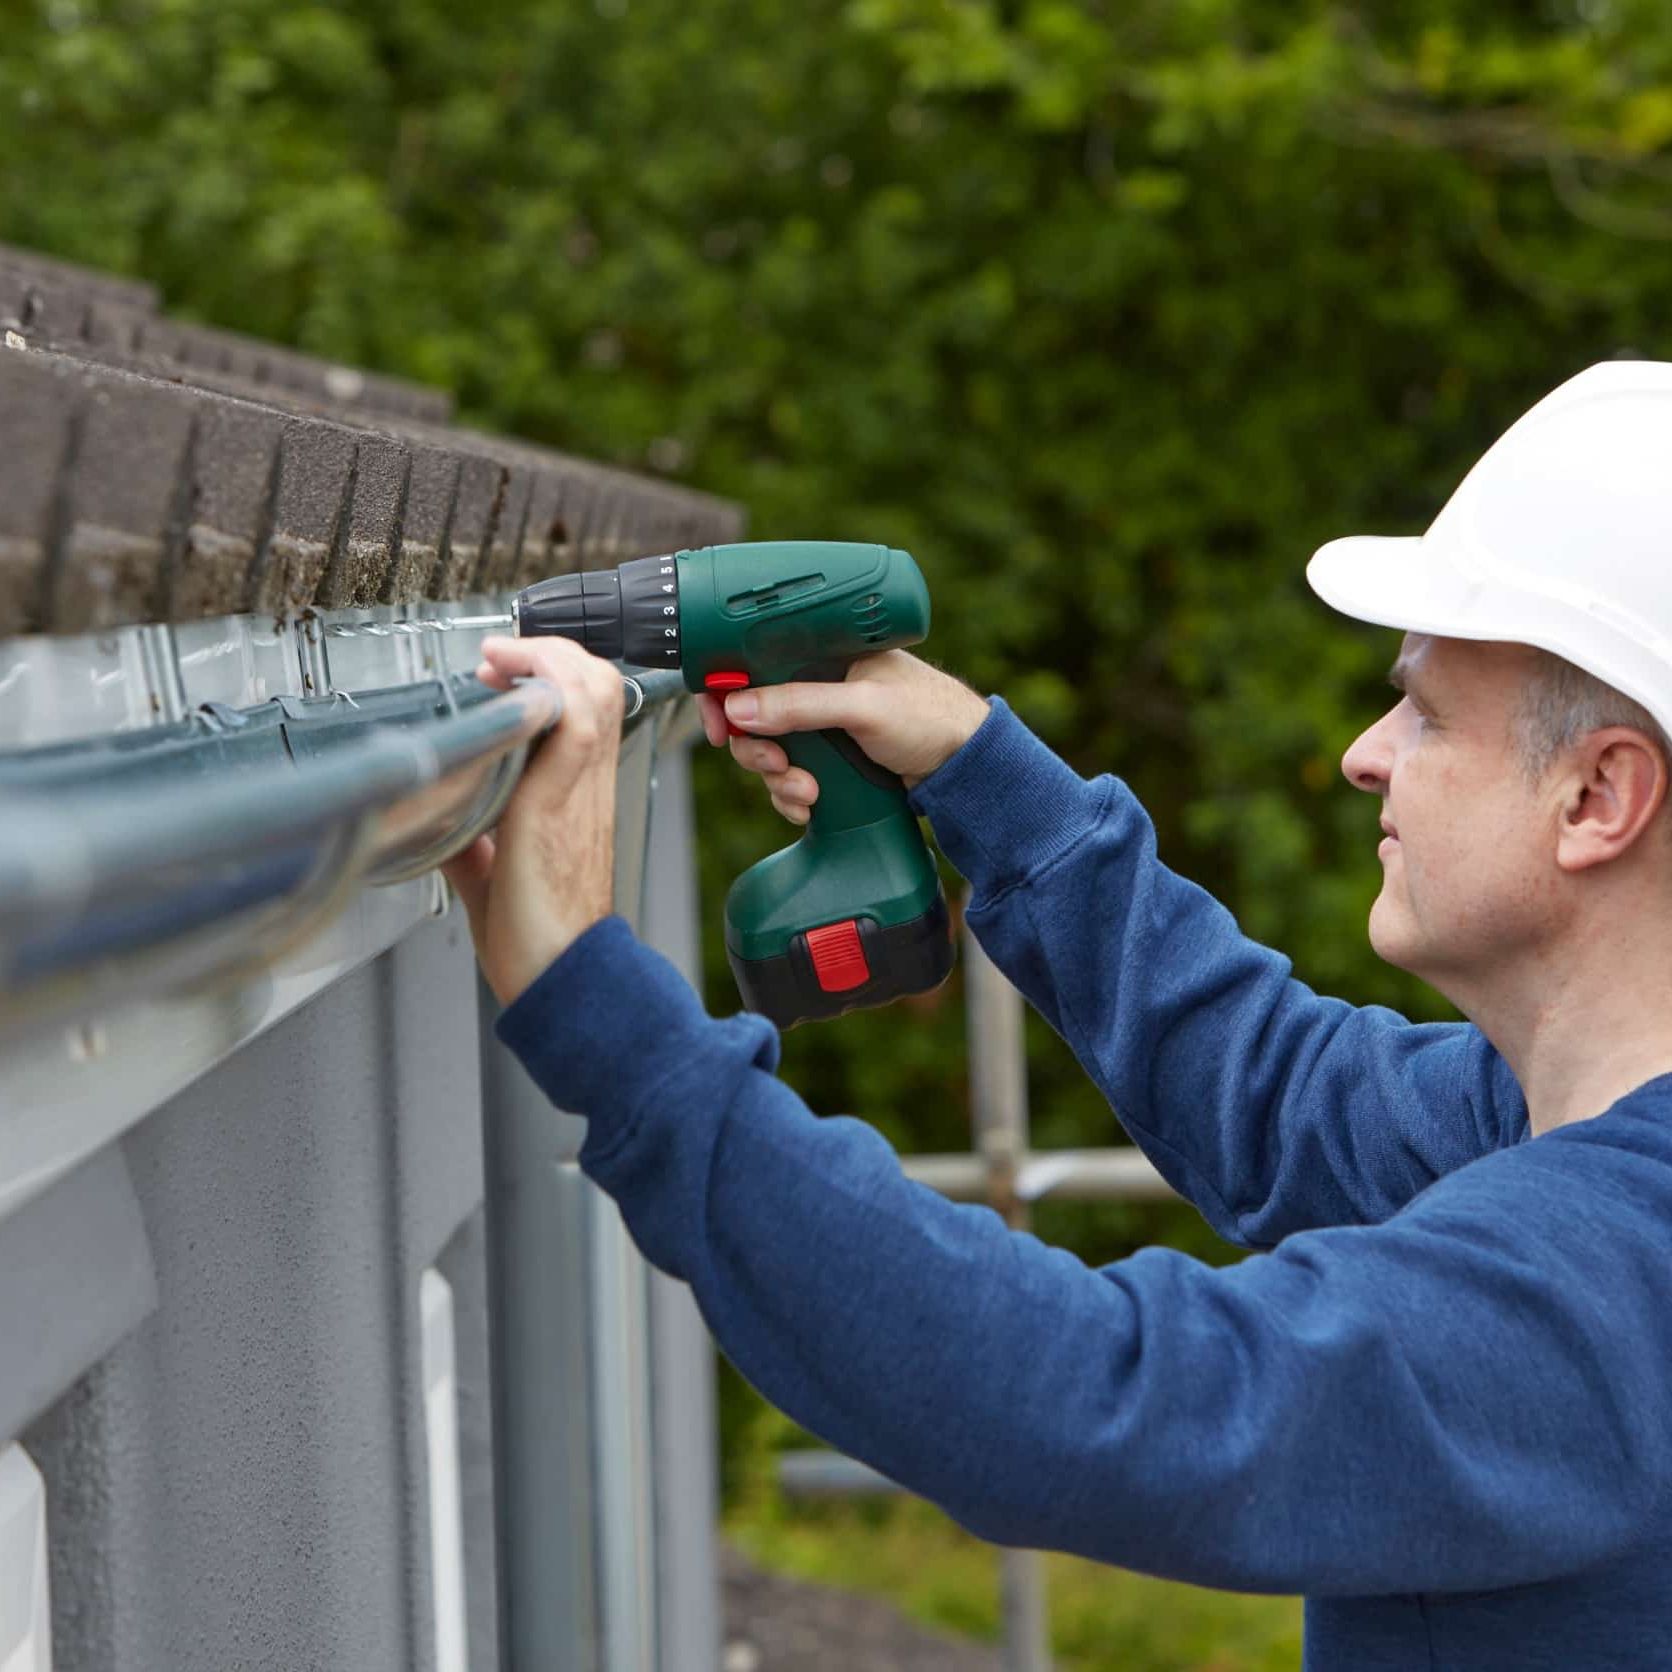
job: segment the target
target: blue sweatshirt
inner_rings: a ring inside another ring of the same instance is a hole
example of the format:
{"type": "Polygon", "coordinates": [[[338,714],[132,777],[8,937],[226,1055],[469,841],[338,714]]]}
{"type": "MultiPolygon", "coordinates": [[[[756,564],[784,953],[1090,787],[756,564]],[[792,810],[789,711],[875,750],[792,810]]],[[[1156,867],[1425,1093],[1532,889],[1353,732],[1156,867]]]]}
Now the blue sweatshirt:
{"type": "Polygon", "coordinates": [[[1530,1139],[1524,1101],[1504,1062],[1472,1026],[1425,1025],[1313,995],[1208,896],[1158,863],[1150,821],[1122,783],[1079,778],[997,701],[976,737],[914,793],[948,856],[974,887],[970,921],[989,954],[1064,1037],[1158,1169],[1230,1240],[1267,1251],[1225,1270],[1156,1247],[1099,1270],[907,1180],[886,1141],[858,1119],[817,1117],[775,1076],[776,1031],[755,1015],[712,1020],[681,976],[613,917],[587,931],[506,1011],[499,1031],[555,1104],[590,1118],[582,1167],[616,1201],[647,1258],[690,1284],[718,1343],[759,1390],[810,1430],[933,1501],[985,1539],[1050,1548],[1201,1585],[1307,1595],[1307,1666],[1313,1672],[1658,1669],[1672,1661],[1672,1076],[1646,1084],[1594,1119],[1530,1139]]]}

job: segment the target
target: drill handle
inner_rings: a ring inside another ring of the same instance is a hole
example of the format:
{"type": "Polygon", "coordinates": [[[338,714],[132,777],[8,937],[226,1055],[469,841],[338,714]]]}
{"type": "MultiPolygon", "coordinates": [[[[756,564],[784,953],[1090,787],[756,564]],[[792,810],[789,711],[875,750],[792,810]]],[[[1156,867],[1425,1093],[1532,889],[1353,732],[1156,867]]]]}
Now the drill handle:
{"type": "Polygon", "coordinates": [[[789,847],[760,861],[735,880],[725,908],[728,954],[745,1003],[783,1027],[929,990],[945,979],[953,960],[947,909],[936,866],[898,777],[870,760],[845,731],[795,733],[780,738],[793,762],[814,774],[821,788],[807,828],[789,847]]]}
{"type": "Polygon", "coordinates": [[[809,772],[819,784],[819,795],[811,809],[809,828],[814,836],[868,825],[892,817],[911,817],[904,784],[898,776],[872,761],[845,731],[830,729],[825,731],[785,734],[778,739],[792,764],[809,772]]]}

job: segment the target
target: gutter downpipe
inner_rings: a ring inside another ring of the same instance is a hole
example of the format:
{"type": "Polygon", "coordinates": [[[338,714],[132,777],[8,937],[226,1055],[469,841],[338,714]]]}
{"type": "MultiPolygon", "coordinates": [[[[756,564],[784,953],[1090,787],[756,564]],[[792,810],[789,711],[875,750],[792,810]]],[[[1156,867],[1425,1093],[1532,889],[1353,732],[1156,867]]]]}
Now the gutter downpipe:
{"type": "MultiPolygon", "coordinates": [[[[987,1199],[1013,1231],[1031,1230],[1031,1206],[1017,1183],[1028,1153],[1029,1119],[1023,1000],[966,927],[963,937],[972,1118],[976,1145],[985,1169],[987,1199]]],[[[1050,1672],[1049,1624],[1044,1571],[1039,1551],[1005,1546],[999,1553],[1004,1666],[1007,1672],[1050,1672]]]]}
{"type": "MultiPolygon", "coordinates": [[[[487,1268],[493,1394],[497,1631],[501,1672],[657,1672],[660,1626],[656,1555],[649,1540],[654,1510],[654,1417],[645,1390],[653,1354],[648,1270],[633,1251],[615,1209],[581,1175],[576,1159],[585,1134],[585,1121],[553,1109],[493,1034],[500,1008],[485,984],[478,983],[487,1268]]],[[[628,721],[619,771],[620,807],[646,806],[661,751],[682,746],[669,700],[685,691],[677,673],[633,675],[643,689],[643,712],[628,721]]],[[[649,831],[617,816],[616,908],[642,929],[649,831]]]]}

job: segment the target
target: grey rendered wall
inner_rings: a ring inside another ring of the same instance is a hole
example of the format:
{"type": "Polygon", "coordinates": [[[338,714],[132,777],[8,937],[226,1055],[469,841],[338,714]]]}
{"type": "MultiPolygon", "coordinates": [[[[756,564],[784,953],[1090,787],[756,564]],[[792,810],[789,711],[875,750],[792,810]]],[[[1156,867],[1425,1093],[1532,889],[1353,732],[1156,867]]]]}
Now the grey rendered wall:
{"type": "MultiPolygon", "coordinates": [[[[419,1274],[445,1250],[459,1316],[461,1406],[486,1408],[481,1245],[470,1224],[481,1194],[474,970],[458,914],[425,928],[294,1015],[151,1117],[122,1144],[156,1269],[157,1309],[23,1437],[48,1482],[56,1665],[82,1672],[229,1672],[233,1667],[423,1669],[433,1665],[417,1315],[419,1274]]],[[[487,1550],[491,1529],[482,1423],[462,1423],[468,1549],[487,1550]]],[[[492,1622],[478,1561],[472,1598],[475,1645],[488,1656],[492,1622]]]]}

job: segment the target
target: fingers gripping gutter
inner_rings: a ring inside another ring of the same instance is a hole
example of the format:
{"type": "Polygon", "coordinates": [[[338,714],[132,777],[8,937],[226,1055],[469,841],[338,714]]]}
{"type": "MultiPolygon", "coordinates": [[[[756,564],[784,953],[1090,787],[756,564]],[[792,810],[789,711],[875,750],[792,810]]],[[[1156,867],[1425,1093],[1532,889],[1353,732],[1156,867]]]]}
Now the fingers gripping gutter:
{"type": "Polygon", "coordinates": [[[529,680],[538,680],[555,688],[568,704],[579,704],[586,712],[582,719],[589,730],[594,720],[607,728],[612,715],[617,721],[643,704],[642,689],[613,666],[565,639],[553,637],[529,640],[491,637],[482,642],[482,661],[475,672],[480,681],[502,691],[529,680]]]}
{"type": "Polygon", "coordinates": [[[606,747],[613,756],[628,702],[627,684],[617,668],[562,638],[518,639],[491,637],[484,640],[477,677],[493,688],[505,690],[525,680],[538,680],[555,688],[561,701],[561,722],[540,747],[529,769],[538,776],[544,763],[567,762],[571,770],[606,747]]]}
{"type": "Polygon", "coordinates": [[[526,768],[491,840],[485,838],[449,864],[446,873],[467,908],[474,942],[488,982],[502,1003],[509,1003],[590,926],[612,910],[615,792],[626,684],[618,668],[564,639],[516,640],[492,637],[483,641],[479,677],[489,687],[504,691],[523,684],[551,689],[561,704],[561,720],[531,752],[526,768]]]}

